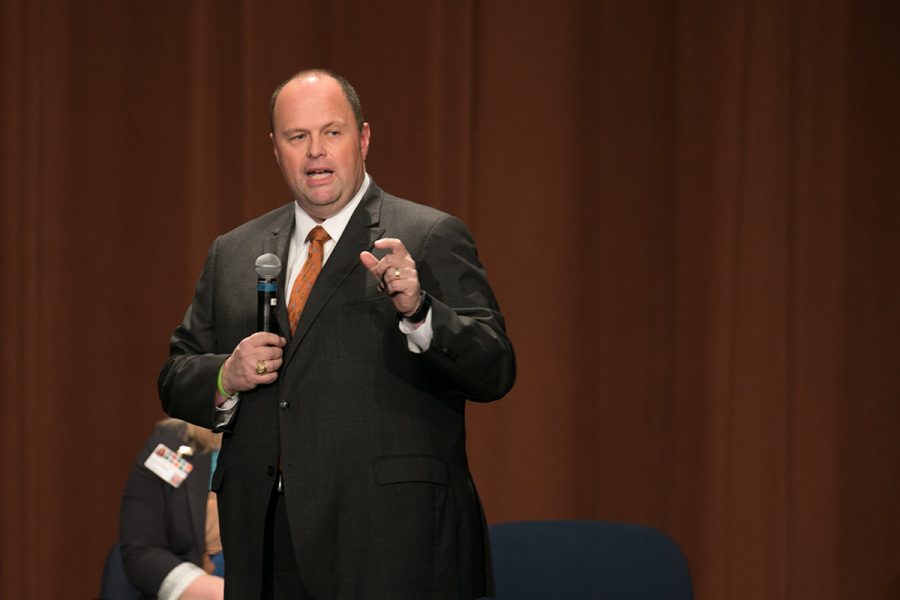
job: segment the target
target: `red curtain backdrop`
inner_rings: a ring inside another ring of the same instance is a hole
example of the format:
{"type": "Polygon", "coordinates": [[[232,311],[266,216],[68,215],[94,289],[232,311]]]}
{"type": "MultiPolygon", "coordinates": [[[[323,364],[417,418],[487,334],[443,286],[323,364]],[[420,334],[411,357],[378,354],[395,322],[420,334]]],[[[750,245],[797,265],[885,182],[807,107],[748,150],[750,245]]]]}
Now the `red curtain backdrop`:
{"type": "Polygon", "coordinates": [[[689,560],[698,599],[890,599],[900,597],[900,241],[900,4],[894,1],[524,0],[282,2],[6,0],[0,4],[0,136],[2,184],[0,393],[0,598],[86,598],[96,596],[104,554],[117,537],[118,503],[129,465],[161,411],[154,387],[170,333],[188,304],[207,247],[217,234],[289,200],[268,141],[268,96],[278,82],[301,67],[324,66],[345,74],[357,86],[373,131],[368,170],[385,190],[455,213],[471,225],[517,346],[520,380],[505,400],[469,409],[471,463],[491,521],[561,518],[621,520],[656,525],[677,540],[689,560]]]}

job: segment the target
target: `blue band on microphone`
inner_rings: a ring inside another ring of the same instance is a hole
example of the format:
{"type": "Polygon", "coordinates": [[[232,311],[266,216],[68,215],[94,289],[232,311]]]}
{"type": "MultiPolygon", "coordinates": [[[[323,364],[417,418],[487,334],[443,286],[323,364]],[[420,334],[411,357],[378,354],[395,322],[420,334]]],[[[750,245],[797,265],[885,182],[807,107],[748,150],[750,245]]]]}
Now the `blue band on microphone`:
{"type": "Polygon", "coordinates": [[[278,285],[276,281],[258,281],[258,292],[277,292],[278,285]]]}

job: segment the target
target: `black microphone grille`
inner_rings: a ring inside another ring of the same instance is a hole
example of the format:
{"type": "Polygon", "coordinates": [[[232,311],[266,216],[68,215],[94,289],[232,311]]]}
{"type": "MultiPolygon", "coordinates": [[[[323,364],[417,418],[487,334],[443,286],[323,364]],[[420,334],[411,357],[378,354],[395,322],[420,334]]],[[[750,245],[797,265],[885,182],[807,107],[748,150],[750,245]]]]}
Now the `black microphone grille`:
{"type": "Polygon", "coordinates": [[[267,253],[257,257],[255,264],[255,269],[260,278],[267,279],[276,279],[280,273],[282,268],[282,264],[278,256],[271,253],[267,253]]]}

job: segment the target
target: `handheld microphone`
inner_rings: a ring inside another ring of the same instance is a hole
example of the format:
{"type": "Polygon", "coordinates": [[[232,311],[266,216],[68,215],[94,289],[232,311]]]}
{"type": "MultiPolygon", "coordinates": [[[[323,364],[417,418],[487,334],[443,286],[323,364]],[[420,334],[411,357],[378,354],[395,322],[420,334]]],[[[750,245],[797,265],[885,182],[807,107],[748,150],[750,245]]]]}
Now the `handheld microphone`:
{"type": "Polygon", "coordinates": [[[282,269],[282,264],[277,255],[271,253],[267,253],[256,258],[255,269],[258,275],[258,296],[257,331],[278,333],[277,313],[278,303],[277,295],[278,285],[277,279],[282,269]]]}

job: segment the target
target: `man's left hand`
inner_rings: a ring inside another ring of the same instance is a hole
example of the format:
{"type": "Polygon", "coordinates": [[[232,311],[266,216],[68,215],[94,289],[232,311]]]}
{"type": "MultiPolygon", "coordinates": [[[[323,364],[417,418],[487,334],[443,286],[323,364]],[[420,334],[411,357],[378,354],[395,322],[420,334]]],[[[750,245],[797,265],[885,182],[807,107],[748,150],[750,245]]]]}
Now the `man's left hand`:
{"type": "Polygon", "coordinates": [[[397,312],[405,316],[412,315],[419,307],[421,300],[421,291],[415,262],[401,241],[395,238],[383,238],[374,243],[375,248],[389,250],[389,253],[379,260],[370,252],[366,251],[360,252],[360,261],[379,283],[379,288],[390,296],[397,312]]]}

